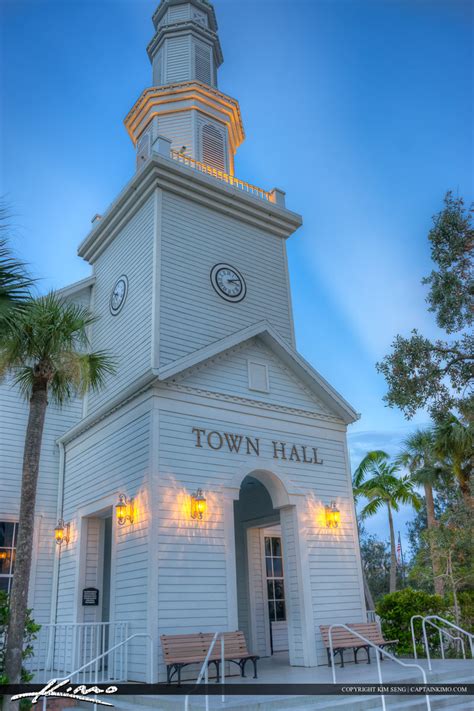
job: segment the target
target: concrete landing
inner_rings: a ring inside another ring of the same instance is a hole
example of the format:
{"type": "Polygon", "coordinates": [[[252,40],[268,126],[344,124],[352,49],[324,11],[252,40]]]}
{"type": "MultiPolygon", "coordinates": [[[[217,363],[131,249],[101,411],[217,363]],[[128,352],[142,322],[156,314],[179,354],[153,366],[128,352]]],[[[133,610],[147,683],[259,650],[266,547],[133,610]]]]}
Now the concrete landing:
{"type": "MultiPolygon", "coordinates": [[[[228,696],[223,704],[219,696],[209,698],[209,711],[326,711],[333,708],[342,711],[364,711],[368,709],[382,709],[382,699],[378,696],[280,696],[267,695],[263,696],[228,696]]],[[[332,683],[331,670],[327,667],[306,668],[289,666],[286,654],[279,654],[259,661],[259,680],[228,676],[226,681],[243,685],[251,683],[332,683]]],[[[417,661],[425,669],[428,683],[474,683],[474,662],[470,660],[433,660],[433,671],[429,673],[425,659],[417,661]]],[[[185,697],[131,696],[109,697],[107,701],[112,702],[117,711],[184,711],[185,697]]],[[[344,684],[361,683],[378,683],[377,666],[374,660],[371,665],[362,662],[358,665],[348,664],[342,669],[337,666],[335,682],[344,684]]],[[[404,668],[388,659],[381,664],[383,683],[422,683],[421,672],[415,668],[404,668]]],[[[437,696],[431,695],[430,699],[431,709],[452,709],[456,711],[474,711],[474,696],[437,696]]],[[[387,696],[385,700],[387,711],[424,711],[428,708],[424,696],[387,696]]],[[[189,711],[204,711],[206,707],[206,698],[193,696],[189,701],[189,711]]],[[[92,704],[83,704],[78,707],[91,710],[92,704]]],[[[403,659],[408,663],[416,660],[403,659]]]]}

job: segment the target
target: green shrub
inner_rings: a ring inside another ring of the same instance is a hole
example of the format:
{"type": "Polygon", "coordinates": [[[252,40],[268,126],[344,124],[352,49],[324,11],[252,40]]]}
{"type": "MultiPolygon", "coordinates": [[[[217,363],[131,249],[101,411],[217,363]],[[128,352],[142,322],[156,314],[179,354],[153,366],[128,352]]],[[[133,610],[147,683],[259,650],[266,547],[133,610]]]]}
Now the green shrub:
{"type": "MultiPolygon", "coordinates": [[[[5,674],[4,660],[5,656],[6,632],[8,624],[9,614],[8,596],[4,591],[0,591],[0,684],[7,684],[8,680],[5,674]]],[[[31,617],[31,610],[28,610],[24,634],[24,638],[23,661],[33,656],[33,648],[32,643],[36,638],[36,634],[40,629],[41,626],[35,623],[31,617]]],[[[33,676],[23,666],[21,676],[21,682],[29,682],[33,676]]]]}
{"type": "MultiPolygon", "coordinates": [[[[413,615],[438,615],[446,617],[449,608],[448,601],[444,600],[441,596],[410,588],[405,589],[385,595],[376,605],[376,611],[381,619],[382,629],[386,639],[398,639],[397,654],[413,656],[413,648],[411,635],[410,620],[413,615]]],[[[427,631],[430,648],[436,653],[438,644],[438,635],[436,631],[428,626],[427,631]]],[[[421,620],[415,620],[415,636],[417,640],[417,650],[422,656],[424,652],[421,642],[421,620]]]]}

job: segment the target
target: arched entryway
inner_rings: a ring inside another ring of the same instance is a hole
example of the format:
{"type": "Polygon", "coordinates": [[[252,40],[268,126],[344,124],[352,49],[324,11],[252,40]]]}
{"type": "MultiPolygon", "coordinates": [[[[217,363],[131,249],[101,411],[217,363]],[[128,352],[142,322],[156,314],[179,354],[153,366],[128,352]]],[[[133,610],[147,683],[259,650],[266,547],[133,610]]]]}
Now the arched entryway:
{"type": "Polygon", "coordinates": [[[289,492],[279,477],[269,470],[254,470],[241,476],[237,486],[228,489],[226,493],[229,505],[227,510],[233,520],[234,573],[235,577],[235,626],[244,632],[249,647],[263,658],[276,654],[287,654],[291,665],[300,666],[314,666],[316,662],[311,598],[305,593],[307,585],[302,575],[306,548],[298,521],[298,501],[302,496],[297,492],[289,492]]]}

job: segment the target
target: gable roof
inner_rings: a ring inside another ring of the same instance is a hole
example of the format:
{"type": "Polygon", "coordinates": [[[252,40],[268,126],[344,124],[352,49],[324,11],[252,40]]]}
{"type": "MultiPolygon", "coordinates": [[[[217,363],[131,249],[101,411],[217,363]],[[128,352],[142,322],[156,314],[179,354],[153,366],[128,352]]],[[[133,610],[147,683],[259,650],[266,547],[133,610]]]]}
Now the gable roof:
{"type": "Polygon", "coordinates": [[[172,380],[175,376],[200,364],[207,360],[225,352],[254,337],[260,338],[280,360],[326,405],[347,424],[351,423],[359,419],[359,415],[354,409],[298,352],[286,343],[267,321],[261,321],[234,333],[224,338],[164,366],[158,370],[158,380],[163,381],[172,380]]]}

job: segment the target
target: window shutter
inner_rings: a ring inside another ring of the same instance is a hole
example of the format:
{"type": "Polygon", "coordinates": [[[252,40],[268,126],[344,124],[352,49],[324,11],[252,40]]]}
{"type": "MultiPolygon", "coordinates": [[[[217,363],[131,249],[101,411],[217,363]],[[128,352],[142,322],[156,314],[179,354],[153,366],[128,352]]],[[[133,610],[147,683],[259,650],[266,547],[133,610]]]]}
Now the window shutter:
{"type": "Polygon", "coordinates": [[[212,124],[204,124],[202,128],[202,162],[218,170],[225,172],[226,167],[225,156],[224,138],[221,132],[212,124]]]}
{"type": "Polygon", "coordinates": [[[195,42],[194,47],[195,77],[199,81],[207,84],[211,84],[211,52],[210,47],[201,43],[195,42]]]}

